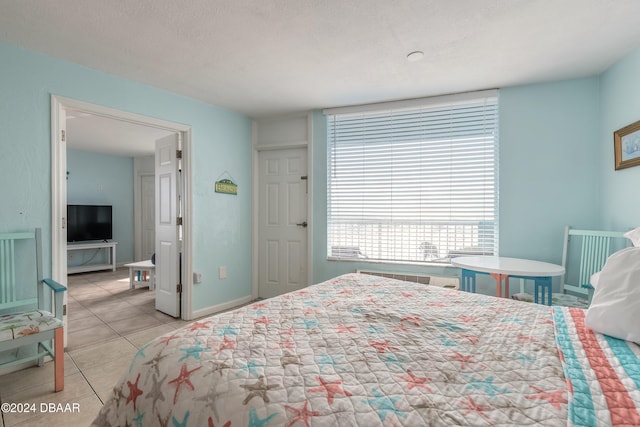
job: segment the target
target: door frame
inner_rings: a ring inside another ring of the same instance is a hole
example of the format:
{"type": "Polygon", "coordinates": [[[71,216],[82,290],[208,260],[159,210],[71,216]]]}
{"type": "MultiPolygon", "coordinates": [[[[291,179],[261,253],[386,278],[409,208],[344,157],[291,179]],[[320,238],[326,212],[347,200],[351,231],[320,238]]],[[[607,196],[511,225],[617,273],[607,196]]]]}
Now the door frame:
{"type": "Polygon", "coordinates": [[[254,121],[252,125],[252,202],[253,207],[252,212],[252,299],[258,298],[259,288],[259,233],[260,229],[259,214],[260,205],[259,202],[259,190],[260,186],[259,173],[259,157],[260,151],[275,150],[283,150],[295,148],[306,148],[307,152],[307,186],[308,190],[307,203],[307,285],[313,285],[313,244],[314,240],[313,235],[314,224],[313,211],[313,176],[314,178],[312,143],[313,137],[313,117],[311,112],[306,115],[307,127],[307,137],[306,141],[295,142],[269,145],[260,145],[258,139],[258,123],[254,121]]]}
{"type": "Polygon", "coordinates": [[[183,286],[181,309],[181,318],[185,320],[191,320],[193,315],[192,304],[193,271],[192,258],[192,218],[192,163],[191,126],[150,117],[60,96],[51,94],[51,141],[52,229],[51,233],[52,245],[52,279],[67,284],[67,265],[65,228],[67,199],[66,192],[66,143],[60,143],[66,128],[66,110],[72,110],[149,127],[153,127],[182,134],[182,178],[183,210],[182,282],[183,286]]]}

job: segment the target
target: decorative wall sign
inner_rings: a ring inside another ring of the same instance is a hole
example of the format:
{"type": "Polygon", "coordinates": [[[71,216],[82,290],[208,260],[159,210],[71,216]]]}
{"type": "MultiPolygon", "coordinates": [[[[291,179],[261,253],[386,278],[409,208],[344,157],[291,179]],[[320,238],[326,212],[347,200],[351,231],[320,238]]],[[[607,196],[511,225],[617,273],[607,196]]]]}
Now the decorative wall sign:
{"type": "Polygon", "coordinates": [[[237,195],[237,185],[230,179],[223,179],[215,182],[215,192],[220,193],[228,194],[237,195]]]}
{"type": "Polygon", "coordinates": [[[640,165],[640,121],[638,121],[614,132],[614,146],[615,168],[617,170],[634,166],[640,165]]]}

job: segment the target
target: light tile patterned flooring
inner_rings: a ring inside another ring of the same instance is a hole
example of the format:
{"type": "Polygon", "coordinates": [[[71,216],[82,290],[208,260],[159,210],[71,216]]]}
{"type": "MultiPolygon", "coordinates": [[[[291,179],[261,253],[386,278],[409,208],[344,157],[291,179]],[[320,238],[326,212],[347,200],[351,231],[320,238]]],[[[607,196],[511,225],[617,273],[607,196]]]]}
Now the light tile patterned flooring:
{"type": "Polygon", "coordinates": [[[0,376],[0,403],[35,403],[37,411],[33,413],[0,413],[0,427],[19,426],[88,426],[95,417],[113,386],[139,348],[152,339],[185,325],[190,322],[175,319],[155,310],[154,293],[145,288],[129,289],[128,269],[122,268],[115,271],[70,275],[68,281],[68,336],[65,357],[65,389],[57,394],[53,390],[53,363],[49,362],[42,367],[36,367],[0,376]],[[42,403],[79,404],[79,413],[40,413],[42,403]]]}

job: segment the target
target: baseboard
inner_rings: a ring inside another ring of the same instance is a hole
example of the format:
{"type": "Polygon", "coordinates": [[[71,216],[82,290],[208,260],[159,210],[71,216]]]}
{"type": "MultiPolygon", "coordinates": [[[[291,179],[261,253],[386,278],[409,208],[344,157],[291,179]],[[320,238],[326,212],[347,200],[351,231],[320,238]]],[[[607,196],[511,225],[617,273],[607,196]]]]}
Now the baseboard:
{"type": "Polygon", "coordinates": [[[193,319],[211,315],[215,314],[250,303],[253,299],[251,295],[249,295],[244,297],[224,303],[216,305],[193,311],[193,319]]]}

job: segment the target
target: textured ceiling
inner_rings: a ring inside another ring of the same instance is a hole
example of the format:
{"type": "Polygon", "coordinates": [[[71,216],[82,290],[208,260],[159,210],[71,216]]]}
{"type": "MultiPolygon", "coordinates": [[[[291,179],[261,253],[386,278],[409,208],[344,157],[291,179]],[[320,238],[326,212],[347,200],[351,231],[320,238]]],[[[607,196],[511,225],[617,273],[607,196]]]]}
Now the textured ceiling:
{"type": "Polygon", "coordinates": [[[601,72],[640,43],[640,0],[230,0],[0,0],[0,40],[236,111],[258,118],[318,108],[418,97],[595,75],[601,72]],[[413,63],[405,59],[407,52],[424,50],[424,60],[413,63]]]}

